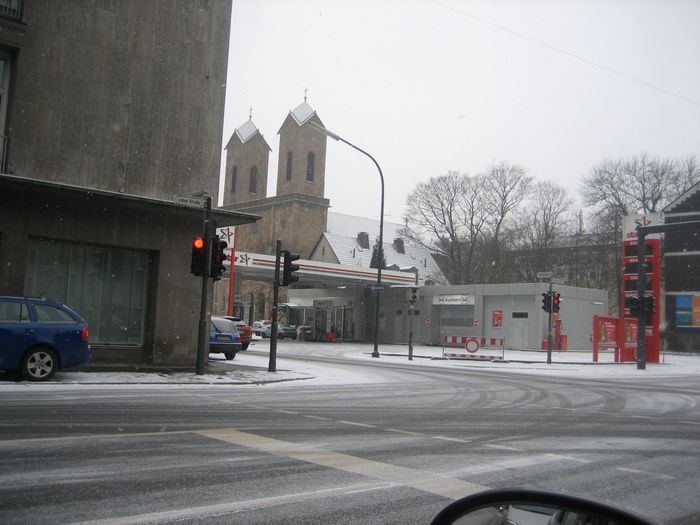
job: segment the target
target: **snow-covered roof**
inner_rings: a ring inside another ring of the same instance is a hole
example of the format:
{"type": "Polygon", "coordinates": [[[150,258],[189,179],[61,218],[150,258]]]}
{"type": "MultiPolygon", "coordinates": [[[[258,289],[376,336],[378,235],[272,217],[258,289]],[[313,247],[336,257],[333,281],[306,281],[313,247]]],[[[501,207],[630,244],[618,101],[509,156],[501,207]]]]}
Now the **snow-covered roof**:
{"type": "MultiPolygon", "coordinates": [[[[330,212],[328,212],[327,231],[323,234],[340,264],[370,268],[373,248],[379,233],[379,221],[377,220],[330,212]],[[369,241],[369,248],[363,248],[358,242],[358,235],[361,231],[368,233],[369,241]]],[[[412,244],[400,235],[399,231],[405,227],[401,224],[385,222],[383,234],[383,250],[387,265],[404,270],[417,269],[420,285],[427,279],[442,283],[447,283],[437,263],[426,248],[412,244]],[[403,253],[399,252],[394,244],[396,238],[403,238],[403,253]]]]}
{"type": "Polygon", "coordinates": [[[258,128],[253,124],[252,120],[248,120],[242,125],[238,128],[235,131],[241,142],[244,143],[254,136],[255,134],[259,132],[258,128]]]}
{"type": "Polygon", "coordinates": [[[315,114],[315,110],[305,101],[293,110],[291,112],[292,117],[295,119],[296,123],[300,126],[306,122],[315,114]]]}

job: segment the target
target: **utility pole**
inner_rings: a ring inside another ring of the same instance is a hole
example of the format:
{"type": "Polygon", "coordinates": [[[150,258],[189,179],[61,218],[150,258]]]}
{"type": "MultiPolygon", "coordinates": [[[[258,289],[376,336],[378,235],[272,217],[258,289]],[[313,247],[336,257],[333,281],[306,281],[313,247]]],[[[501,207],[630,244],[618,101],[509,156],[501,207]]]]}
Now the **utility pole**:
{"type": "Polygon", "coordinates": [[[273,299],[272,322],[270,347],[268,372],[276,372],[277,335],[278,331],[278,313],[279,293],[280,273],[281,247],[281,240],[276,240],[276,249],[275,270],[273,288],[273,299]]]}
{"type": "Polygon", "coordinates": [[[196,366],[196,375],[203,375],[209,352],[209,335],[210,315],[208,311],[209,293],[209,280],[212,250],[212,233],[215,229],[212,224],[211,197],[207,196],[205,199],[203,222],[203,234],[205,245],[205,260],[202,281],[201,301],[200,310],[198,342],[196,366]]]}

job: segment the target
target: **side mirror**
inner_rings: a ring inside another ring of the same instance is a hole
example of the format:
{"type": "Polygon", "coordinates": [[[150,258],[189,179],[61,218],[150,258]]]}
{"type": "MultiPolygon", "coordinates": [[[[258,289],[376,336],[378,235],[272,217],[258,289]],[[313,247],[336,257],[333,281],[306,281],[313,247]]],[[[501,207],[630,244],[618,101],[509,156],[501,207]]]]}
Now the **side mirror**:
{"type": "Polygon", "coordinates": [[[661,525],[655,521],[609,504],[575,496],[552,492],[520,489],[496,489],[465,497],[452,503],[439,512],[433,520],[431,525],[661,525]]]}

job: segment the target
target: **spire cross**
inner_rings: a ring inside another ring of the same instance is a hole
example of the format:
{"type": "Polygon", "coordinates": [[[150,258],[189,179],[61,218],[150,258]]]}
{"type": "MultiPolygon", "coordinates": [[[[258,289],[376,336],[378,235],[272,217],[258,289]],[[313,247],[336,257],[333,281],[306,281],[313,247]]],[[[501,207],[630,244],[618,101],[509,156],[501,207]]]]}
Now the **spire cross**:
{"type": "Polygon", "coordinates": [[[307,99],[308,87],[306,87],[304,93],[305,93],[304,96],[304,100],[306,103],[307,99]]]}
{"type": "Polygon", "coordinates": [[[249,120],[253,121],[252,120],[252,108],[253,110],[252,105],[249,109],[249,120]]]}

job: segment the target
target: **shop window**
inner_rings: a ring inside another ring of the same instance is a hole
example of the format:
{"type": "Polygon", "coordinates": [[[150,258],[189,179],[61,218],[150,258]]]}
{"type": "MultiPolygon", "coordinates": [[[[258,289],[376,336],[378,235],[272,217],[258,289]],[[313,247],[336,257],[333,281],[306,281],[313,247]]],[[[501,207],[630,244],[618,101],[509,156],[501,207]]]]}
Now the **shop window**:
{"type": "MultiPolygon", "coordinates": [[[[85,318],[90,328],[90,343],[102,345],[140,346],[144,343],[149,263],[149,255],[144,252],[35,240],[29,240],[28,247],[24,291],[25,295],[38,297],[43,296],[65,304],[85,318]]],[[[56,313],[48,311],[42,314],[49,316],[56,313]]]]}

